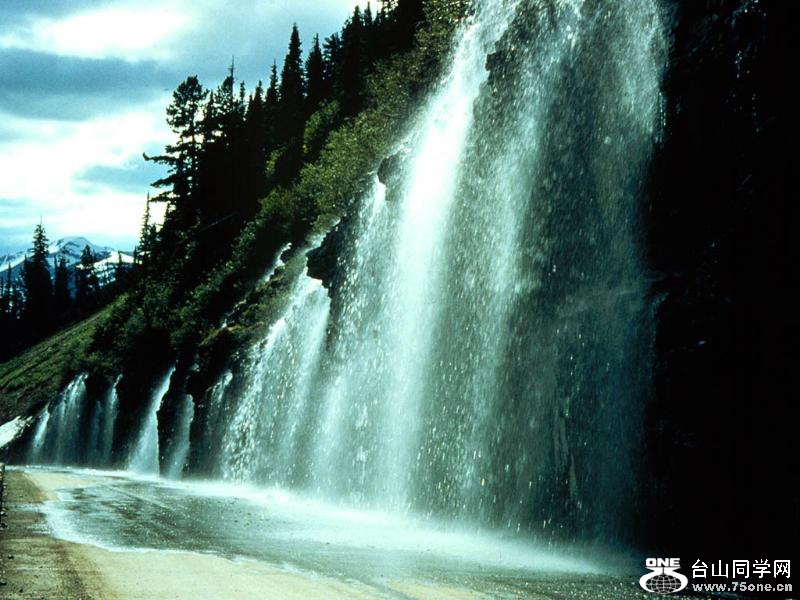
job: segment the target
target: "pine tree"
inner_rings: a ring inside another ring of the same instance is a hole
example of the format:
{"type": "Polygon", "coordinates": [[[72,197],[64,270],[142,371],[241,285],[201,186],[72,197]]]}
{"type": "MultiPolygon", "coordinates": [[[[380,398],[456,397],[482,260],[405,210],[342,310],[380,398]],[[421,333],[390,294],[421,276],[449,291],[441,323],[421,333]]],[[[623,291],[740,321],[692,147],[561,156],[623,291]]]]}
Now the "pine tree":
{"type": "Polygon", "coordinates": [[[294,25],[291,32],[289,45],[282,69],[279,90],[279,111],[280,119],[278,125],[279,142],[284,143],[302,134],[304,122],[303,114],[304,92],[304,80],[301,45],[298,27],[294,25]]]}
{"type": "Polygon", "coordinates": [[[151,199],[149,193],[146,199],[146,204],[139,236],[139,242],[134,251],[134,263],[139,265],[143,264],[148,257],[152,254],[156,240],[157,233],[155,225],[151,221],[151,206],[150,208],[151,199]]]}
{"type": "Polygon", "coordinates": [[[279,98],[278,85],[277,66],[274,61],[271,70],[270,79],[268,89],[265,98],[265,105],[269,108],[277,107],[279,98]]]}
{"type": "Polygon", "coordinates": [[[311,50],[306,61],[305,70],[307,87],[306,106],[306,115],[310,115],[318,109],[325,97],[325,88],[324,73],[325,67],[321,48],[318,35],[315,34],[311,50]]]}
{"type": "Polygon", "coordinates": [[[203,139],[203,148],[206,147],[215,140],[219,132],[218,128],[217,101],[215,94],[212,90],[208,96],[206,103],[204,107],[200,127],[203,139]]]}
{"type": "Polygon", "coordinates": [[[274,149],[277,144],[277,130],[279,99],[277,66],[274,61],[270,73],[269,84],[264,97],[264,136],[266,141],[267,155],[274,149]]]}
{"type": "Polygon", "coordinates": [[[41,222],[35,228],[31,255],[24,260],[22,277],[25,295],[23,318],[32,336],[36,337],[48,330],[53,320],[52,309],[53,288],[47,260],[49,251],[49,243],[41,222]]]}
{"type": "Polygon", "coordinates": [[[189,202],[196,184],[201,142],[200,116],[202,104],[208,93],[202,86],[196,76],[192,75],[179,85],[173,93],[172,101],[167,109],[167,123],[177,136],[177,142],[166,146],[164,155],[149,157],[145,154],[145,159],[168,166],[168,176],[151,184],[157,188],[168,188],[152,200],[165,201],[171,204],[179,222],[185,225],[192,222],[194,209],[189,202]]]}
{"type": "Polygon", "coordinates": [[[299,173],[303,163],[303,135],[306,117],[305,108],[305,85],[299,32],[296,25],[292,29],[288,50],[282,70],[278,96],[277,117],[275,124],[276,144],[278,148],[272,176],[274,184],[282,185],[290,184],[299,173]]]}
{"type": "Polygon", "coordinates": [[[325,96],[330,97],[340,93],[341,59],[342,50],[341,39],[338,34],[333,34],[325,39],[323,46],[324,76],[324,82],[325,96]]]}
{"type": "Polygon", "coordinates": [[[253,93],[248,100],[245,121],[245,131],[248,144],[250,148],[260,148],[265,146],[266,142],[264,126],[265,124],[265,108],[263,82],[259,81],[253,93]]]}
{"type": "Polygon", "coordinates": [[[87,244],[82,251],[80,262],[77,266],[75,271],[76,283],[76,289],[75,302],[79,311],[86,313],[92,310],[95,306],[99,289],[99,281],[96,273],[95,266],[96,258],[90,247],[87,244]]]}
{"type": "Polygon", "coordinates": [[[424,19],[424,15],[423,0],[397,0],[393,12],[394,46],[398,49],[404,50],[409,48],[413,45],[414,36],[419,25],[424,19]]]}
{"type": "Polygon", "coordinates": [[[371,4],[368,2],[363,14],[364,42],[364,54],[367,64],[371,67],[379,56],[379,49],[380,41],[378,37],[380,27],[379,16],[375,17],[373,15],[371,4]]]}
{"type": "Polygon", "coordinates": [[[353,116],[361,110],[363,102],[364,77],[366,66],[364,55],[364,47],[365,43],[363,19],[360,7],[356,6],[350,19],[343,29],[342,38],[341,87],[341,102],[343,114],[347,116],[353,116]]]}
{"type": "Polygon", "coordinates": [[[364,10],[363,17],[363,25],[366,31],[367,30],[371,29],[374,23],[374,21],[370,2],[368,2],[364,10]]]}
{"type": "Polygon", "coordinates": [[[69,274],[65,258],[62,254],[56,263],[55,270],[53,288],[53,294],[54,314],[60,317],[62,317],[69,312],[71,302],[71,298],[69,290],[69,274]]]}
{"type": "Polygon", "coordinates": [[[209,102],[202,127],[204,134],[200,175],[198,181],[196,201],[201,228],[212,226],[220,220],[242,215],[247,183],[245,149],[245,91],[242,84],[237,91],[235,77],[235,66],[232,61],[227,75],[213,93],[213,103],[209,102]]]}
{"type": "Polygon", "coordinates": [[[128,277],[130,273],[130,268],[123,260],[123,256],[121,252],[118,252],[117,261],[114,266],[114,282],[116,290],[121,291],[125,290],[128,285],[128,277]]]}
{"type": "Polygon", "coordinates": [[[222,142],[224,150],[230,151],[235,143],[240,130],[244,115],[243,88],[237,96],[235,89],[235,66],[232,61],[228,70],[228,74],[215,92],[215,105],[213,111],[216,117],[216,121],[212,136],[215,141],[222,142]]]}
{"type": "Polygon", "coordinates": [[[249,219],[254,215],[258,207],[257,198],[264,194],[266,185],[265,176],[265,166],[269,149],[266,129],[267,119],[264,102],[264,94],[262,82],[259,82],[249,100],[244,125],[246,172],[246,187],[244,195],[247,202],[244,208],[244,217],[249,219]]]}

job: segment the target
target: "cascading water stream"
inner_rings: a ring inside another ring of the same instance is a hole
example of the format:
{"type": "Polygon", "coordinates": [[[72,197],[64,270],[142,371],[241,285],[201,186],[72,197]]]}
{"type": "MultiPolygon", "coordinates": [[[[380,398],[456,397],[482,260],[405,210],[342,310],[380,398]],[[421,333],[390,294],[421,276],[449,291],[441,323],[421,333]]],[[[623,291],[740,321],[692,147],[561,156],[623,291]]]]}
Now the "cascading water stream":
{"type": "Polygon", "coordinates": [[[191,442],[190,436],[192,423],[194,416],[194,403],[189,395],[184,395],[179,407],[177,417],[177,425],[174,438],[172,453],[165,471],[165,475],[172,479],[179,479],[183,473],[189,454],[191,442]]]}
{"type": "Polygon", "coordinates": [[[118,377],[110,387],[103,399],[95,403],[88,440],[88,460],[91,465],[109,465],[111,461],[115,427],[118,409],[118,399],[116,387],[121,377],[118,377]]]}
{"type": "Polygon", "coordinates": [[[284,483],[291,479],[295,468],[292,459],[298,429],[311,402],[311,396],[315,391],[309,378],[317,369],[317,364],[324,340],[330,302],[320,282],[310,278],[303,271],[298,278],[289,303],[283,314],[270,329],[263,346],[254,349],[246,366],[245,394],[241,397],[223,438],[220,460],[222,473],[225,478],[237,480],[260,480],[284,483]]]}
{"type": "Polygon", "coordinates": [[[146,414],[140,431],[128,462],[128,468],[133,472],[158,474],[160,472],[159,457],[158,422],[158,412],[162,402],[169,389],[171,377],[175,369],[174,366],[164,377],[160,384],[153,393],[150,405],[146,414]]]}
{"type": "Polygon", "coordinates": [[[34,431],[28,451],[28,462],[33,463],[40,463],[43,459],[42,454],[50,418],[50,412],[48,406],[39,416],[34,426],[34,431]]]}
{"type": "Polygon", "coordinates": [[[31,462],[65,464],[76,463],[82,458],[81,452],[84,447],[80,434],[82,421],[86,413],[85,399],[86,395],[85,376],[79,375],[67,386],[56,401],[47,406],[38,418],[28,455],[31,462]]]}
{"type": "Polygon", "coordinates": [[[320,436],[316,472],[329,472],[332,477],[318,484],[324,488],[336,488],[349,479],[359,495],[382,499],[387,503],[403,508],[408,502],[410,479],[421,429],[421,409],[429,392],[425,376],[442,305],[442,291],[445,280],[445,243],[468,137],[473,123],[473,105],[488,74],[484,66],[486,55],[507,28],[518,2],[505,2],[502,11],[494,10],[488,2],[477,5],[476,13],[465,26],[449,72],[403,146],[415,149],[407,154],[407,175],[395,194],[396,210],[385,208],[385,189],[376,184],[372,201],[364,203],[368,212],[356,261],[372,270],[371,282],[349,269],[344,295],[347,299],[342,334],[333,351],[335,365],[330,375],[325,402],[327,436],[320,436]],[[370,339],[363,336],[364,328],[375,333],[370,339]],[[339,434],[344,434],[348,444],[343,446],[339,434]]]}
{"type": "Polygon", "coordinates": [[[66,387],[59,397],[42,411],[34,425],[27,453],[27,460],[32,463],[75,464],[86,464],[94,466],[109,466],[112,461],[112,449],[118,406],[116,388],[119,378],[110,386],[103,398],[93,401],[88,398],[85,375],[79,375],[66,387]]]}

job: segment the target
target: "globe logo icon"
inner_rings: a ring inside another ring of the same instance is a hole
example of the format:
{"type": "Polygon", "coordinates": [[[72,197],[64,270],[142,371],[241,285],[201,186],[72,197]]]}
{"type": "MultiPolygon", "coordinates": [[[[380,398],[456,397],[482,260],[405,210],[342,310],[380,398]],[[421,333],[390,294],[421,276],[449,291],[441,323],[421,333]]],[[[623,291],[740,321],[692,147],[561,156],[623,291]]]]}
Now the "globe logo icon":
{"type": "Polygon", "coordinates": [[[677,577],[663,573],[655,576],[646,581],[645,585],[647,590],[654,593],[668,594],[676,592],[683,587],[681,582],[677,577]]]}
{"type": "Polygon", "coordinates": [[[662,559],[648,558],[646,561],[646,565],[650,572],[640,578],[639,582],[641,587],[649,592],[660,594],[671,594],[679,591],[685,588],[688,583],[688,579],[682,574],[677,571],[680,567],[679,559],[675,558],[662,559]]]}

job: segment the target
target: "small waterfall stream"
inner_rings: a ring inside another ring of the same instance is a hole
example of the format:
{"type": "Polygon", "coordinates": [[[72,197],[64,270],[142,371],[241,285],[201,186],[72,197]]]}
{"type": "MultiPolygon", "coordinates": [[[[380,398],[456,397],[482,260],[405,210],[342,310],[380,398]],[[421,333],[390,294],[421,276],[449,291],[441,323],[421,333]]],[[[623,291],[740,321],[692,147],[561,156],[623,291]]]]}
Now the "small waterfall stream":
{"type": "Polygon", "coordinates": [[[46,408],[37,419],[31,444],[30,451],[32,462],[66,464],[74,464],[82,459],[81,452],[84,447],[80,434],[83,420],[86,416],[85,400],[86,396],[85,376],[78,376],[66,387],[57,400],[46,408]]]}
{"type": "Polygon", "coordinates": [[[162,402],[169,389],[171,377],[175,369],[174,367],[169,370],[153,393],[149,408],[145,417],[128,462],[128,468],[135,472],[156,474],[160,473],[159,456],[158,423],[158,412],[162,402]]]}
{"type": "Polygon", "coordinates": [[[191,442],[190,438],[191,426],[194,415],[194,404],[190,396],[183,395],[179,408],[177,418],[177,429],[173,446],[172,455],[169,460],[165,475],[170,478],[175,479],[179,479],[183,472],[189,453],[191,442]]]}
{"type": "Polygon", "coordinates": [[[88,441],[89,447],[89,463],[95,465],[108,465],[111,461],[115,427],[118,409],[118,398],[116,389],[120,379],[119,376],[110,387],[103,399],[95,404],[88,441]]]}
{"type": "Polygon", "coordinates": [[[291,300],[284,313],[271,327],[263,344],[252,350],[245,368],[246,394],[239,399],[231,420],[226,426],[219,458],[219,469],[225,478],[235,480],[251,480],[258,479],[285,484],[292,479],[300,466],[293,451],[297,442],[298,430],[315,404],[317,391],[309,374],[316,372],[324,341],[330,303],[326,291],[318,280],[310,279],[304,271],[298,278],[291,296],[291,300]]]}
{"type": "Polygon", "coordinates": [[[32,463],[53,464],[84,464],[94,466],[109,466],[112,461],[112,452],[118,408],[118,399],[116,389],[119,378],[110,386],[103,398],[93,401],[88,398],[85,375],[79,375],[71,381],[57,399],[49,404],[40,414],[34,423],[27,453],[27,460],[32,463]]]}

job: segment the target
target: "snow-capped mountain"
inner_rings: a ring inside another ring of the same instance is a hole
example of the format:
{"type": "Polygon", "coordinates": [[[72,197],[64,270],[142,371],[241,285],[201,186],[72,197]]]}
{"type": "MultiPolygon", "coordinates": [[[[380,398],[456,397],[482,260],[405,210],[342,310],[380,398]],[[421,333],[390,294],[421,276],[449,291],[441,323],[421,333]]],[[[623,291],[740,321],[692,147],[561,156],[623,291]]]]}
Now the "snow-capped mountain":
{"type": "MultiPolygon", "coordinates": [[[[113,280],[115,268],[120,261],[124,264],[129,264],[133,262],[132,253],[118,250],[111,247],[97,245],[82,237],[65,237],[51,244],[49,248],[48,261],[52,277],[55,270],[55,266],[58,260],[63,256],[69,270],[73,271],[76,265],[80,263],[82,251],[88,245],[96,258],[95,268],[102,283],[113,280]]],[[[9,264],[11,268],[12,280],[16,281],[21,275],[25,256],[30,254],[32,250],[28,249],[0,256],[0,281],[6,282],[9,264]]]]}

